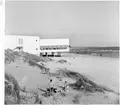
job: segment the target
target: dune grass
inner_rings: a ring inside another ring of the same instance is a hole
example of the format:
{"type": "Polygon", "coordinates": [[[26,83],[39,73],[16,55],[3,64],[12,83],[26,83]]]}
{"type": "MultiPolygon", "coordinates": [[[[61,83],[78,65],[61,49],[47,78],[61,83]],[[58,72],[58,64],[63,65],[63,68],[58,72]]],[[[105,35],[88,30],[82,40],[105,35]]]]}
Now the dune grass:
{"type": "Polygon", "coordinates": [[[39,96],[39,93],[35,92],[30,92],[26,90],[26,87],[24,91],[21,89],[17,81],[11,74],[5,73],[5,104],[26,104],[31,102],[31,104],[42,104],[42,100],[39,96]],[[33,98],[32,102],[31,100],[30,96],[31,97],[33,98]]]}
{"type": "Polygon", "coordinates": [[[78,94],[74,96],[72,101],[73,101],[74,104],[80,104],[79,100],[80,96],[78,94]]]}
{"type": "Polygon", "coordinates": [[[32,54],[26,52],[22,52],[14,51],[10,49],[6,49],[8,50],[5,50],[5,63],[8,62],[14,62],[16,58],[20,58],[20,57],[24,58],[25,62],[26,61],[32,60],[36,62],[41,62],[39,61],[44,62],[52,61],[53,59],[46,57],[42,57],[32,54]]]}
{"type": "Polygon", "coordinates": [[[19,58],[20,56],[20,54],[16,51],[12,51],[11,49],[7,49],[6,51],[5,49],[5,64],[8,63],[14,62],[16,58],[19,58]]]}
{"type": "Polygon", "coordinates": [[[28,53],[26,52],[21,52],[22,57],[26,59],[27,60],[32,60],[36,62],[40,62],[41,61],[42,62],[46,62],[54,60],[53,59],[46,57],[36,56],[38,55],[28,53]]]}
{"type": "Polygon", "coordinates": [[[49,68],[46,67],[40,64],[39,64],[33,60],[28,60],[28,63],[29,65],[34,67],[35,66],[41,69],[43,72],[48,73],[49,73],[49,68]]]}
{"type": "Polygon", "coordinates": [[[18,103],[20,102],[20,98],[19,91],[20,93],[20,88],[17,81],[11,74],[5,73],[5,101],[6,105],[7,103],[11,104],[10,103],[12,104],[15,103],[13,104],[18,103]],[[10,99],[13,98],[13,100],[10,99]]]}
{"type": "Polygon", "coordinates": [[[14,62],[16,59],[21,57],[22,59],[23,57],[23,61],[28,63],[29,65],[34,67],[35,66],[39,68],[45,72],[46,73],[50,72],[49,71],[49,68],[48,68],[43,65],[37,63],[40,62],[45,62],[52,61],[52,59],[50,58],[45,57],[41,57],[36,55],[25,52],[20,52],[14,51],[10,49],[6,49],[8,50],[5,50],[5,61],[6,65],[8,63],[14,62]]]}
{"type": "Polygon", "coordinates": [[[51,73],[50,75],[58,77],[64,77],[71,78],[75,80],[76,80],[76,82],[71,84],[69,84],[69,86],[76,90],[82,90],[92,92],[98,91],[99,92],[103,92],[103,94],[105,90],[106,91],[117,93],[113,91],[113,90],[103,86],[98,85],[98,84],[93,81],[89,79],[83,75],[77,72],[72,71],[65,69],[58,69],[60,70],[56,71],[56,73],[51,73]],[[83,86],[83,89],[80,87],[83,86]]]}
{"type": "Polygon", "coordinates": [[[58,63],[67,63],[67,60],[61,59],[58,61],[56,62],[58,63]]]}

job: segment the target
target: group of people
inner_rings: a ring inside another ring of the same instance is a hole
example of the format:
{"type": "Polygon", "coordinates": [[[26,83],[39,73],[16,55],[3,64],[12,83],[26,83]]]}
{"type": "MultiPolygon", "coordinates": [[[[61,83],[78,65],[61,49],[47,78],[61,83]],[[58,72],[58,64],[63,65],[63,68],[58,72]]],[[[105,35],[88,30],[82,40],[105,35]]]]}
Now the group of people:
{"type": "Polygon", "coordinates": [[[69,85],[68,85],[67,81],[64,81],[64,83],[61,79],[62,83],[62,85],[58,84],[60,83],[60,81],[58,82],[54,82],[53,79],[49,79],[49,86],[48,91],[53,92],[55,93],[65,91],[63,92],[68,92],[69,85]]]}

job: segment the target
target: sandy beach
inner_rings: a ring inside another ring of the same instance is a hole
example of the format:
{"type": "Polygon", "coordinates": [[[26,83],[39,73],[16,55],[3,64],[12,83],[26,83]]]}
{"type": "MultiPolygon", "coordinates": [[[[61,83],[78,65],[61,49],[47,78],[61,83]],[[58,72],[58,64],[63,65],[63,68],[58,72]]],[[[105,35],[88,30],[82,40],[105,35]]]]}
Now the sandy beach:
{"type": "Polygon", "coordinates": [[[71,54],[73,55],[70,55],[66,57],[55,57],[53,62],[49,62],[47,65],[50,69],[51,67],[51,72],[55,70],[60,68],[64,68],[74,71],[81,73],[85,75],[89,78],[98,83],[99,84],[110,87],[110,88],[115,90],[116,92],[120,91],[118,90],[119,84],[119,59],[117,58],[111,58],[107,57],[107,58],[95,56],[83,55],[73,54],[75,55],[71,54]],[[56,63],[56,62],[61,59],[67,60],[67,63],[56,63]]]}
{"type": "MultiPolygon", "coordinates": [[[[9,73],[15,77],[22,88],[26,87],[27,91],[38,91],[39,94],[44,104],[59,104],[57,103],[64,104],[78,104],[76,103],[83,104],[109,104],[109,103],[113,104],[118,103],[119,97],[117,94],[110,92],[101,93],[99,92],[92,92],[94,93],[89,92],[77,91],[71,88],[67,89],[69,90],[64,98],[60,94],[56,94],[53,96],[46,98],[41,95],[42,93],[36,89],[40,88],[44,89],[48,87],[49,79],[50,78],[52,78],[47,74],[41,74],[41,70],[37,67],[33,67],[22,61],[24,60],[21,59],[17,59],[16,61],[5,66],[5,72],[9,73]]],[[[110,58],[105,58],[81,55],[73,54],[69,54],[68,56],[58,57],[54,57],[50,58],[54,60],[51,61],[45,62],[38,62],[38,64],[42,64],[41,63],[46,67],[50,69],[50,73],[56,73],[56,71],[61,69],[65,69],[80,73],[81,74],[85,76],[99,85],[101,85],[109,88],[113,90],[117,93],[119,92],[119,79],[118,81],[119,75],[119,70],[118,66],[119,66],[118,62],[119,60],[115,58],[116,59],[110,58]],[[58,62],[61,60],[65,60],[67,62],[58,62]]],[[[67,78],[63,77],[62,79],[65,81],[67,81],[69,83],[75,83],[75,80],[71,78],[67,78]]],[[[59,80],[55,77],[52,77],[54,82],[58,81],[59,80]]]]}

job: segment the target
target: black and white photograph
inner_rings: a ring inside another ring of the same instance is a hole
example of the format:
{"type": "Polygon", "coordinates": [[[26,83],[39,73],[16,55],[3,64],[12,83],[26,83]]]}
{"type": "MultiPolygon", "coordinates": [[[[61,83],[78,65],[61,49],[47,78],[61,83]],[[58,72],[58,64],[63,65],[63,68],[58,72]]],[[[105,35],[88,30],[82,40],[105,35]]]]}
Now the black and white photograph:
{"type": "Polygon", "coordinates": [[[119,98],[120,100],[119,91],[119,0],[109,1],[52,1],[30,0],[5,0],[5,7],[4,15],[5,13],[4,44],[4,104],[70,104],[119,104],[119,98]]]}

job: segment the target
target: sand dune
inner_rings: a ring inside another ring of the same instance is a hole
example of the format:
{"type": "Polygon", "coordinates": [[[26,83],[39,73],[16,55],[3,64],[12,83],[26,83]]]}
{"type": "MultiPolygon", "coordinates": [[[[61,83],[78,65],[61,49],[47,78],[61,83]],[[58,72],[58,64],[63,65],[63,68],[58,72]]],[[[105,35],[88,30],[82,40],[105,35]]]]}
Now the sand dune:
{"type": "Polygon", "coordinates": [[[52,62],[50,62],[46,65],[50,68],[51,68],[51,72],[60,68],[67,68],[67,69],[81,73],[85,75],[89,78],[98,83],[99,84],[109,87],[112,89],[114,89],[117,93],[119,90],[118,91],[119,83],[119,59],[108,58],[104,58],[91,56],[74,55],[74,57],[66,57],[58,58],[60,57],[56,58],[55,56],[54,60],[56,61],[52,62]],[[59,60],[62,59],[67,60],[68,63],[60,64],[62,63],[56,63],[57,60],[59,60]]]}
{"type": "MultiPolygon", "coordinates": [[[[119,82],[118,77],[119,79],[118,71],[119,73],[118,66],[118,59],[94,57],[92,56],[84,56],[73,54],[75,55],[70,55],[66,57],[55,57],[51,59],[54,59],[46,62],[42,61],[37,62],[39,63],[37,64],[41,64],[46,67],[44,68],[49,68],[49,69],[50,74],[45,74],[41,74],[42,68],[39,68],[39,66],[32,66],[30,65],[22,59],[15,59],[15,61],[10,63],[5,66],[5,72],[9,73],[15,77],[19,84],[21,88],[24,88],[25,87],[29,93],[30,94],[26,93],[24,94],[28,94],[26,103],[30,103],[32,104],[36,102],[35,99],[40,100],[38,99],[42,100],[42,103],[47,104],[110,104],[108,103],[114,104],[119,103],[119,95],[112,92],[105,91],[104,93],[100,92],[91,92],[74,90],[73,88],[69,87],[68,92],[67,91],[64,95],[59,93],[55,94],[54,95],[49,97],[45,97],[41,95],[44,92],[39,91],[38,88],[46,89],[49,85],[49,78],[54,78],[53,81],[56,84],[57,81],[60,86],[60,82],[58,78],[54,76],[50,75],[52,72],[53,74],[57,72],[57,70],[63,69],[70,70],[74,72],[81,73],[79,74],[83,75],[92,81],[99,85],[105,86],[113,90],[118,93],[118,88],[119,82]],[[36,93],[38,98],[35,98],[32,92],[30,91],[36,91],[36,93]],[[34,99],[29,99],[28,96],[34,97],[34,99]],[[33,95],[28,95],[31,94],[33,95]]],[[[76,80],[72,78],[64,77],[62,77],[62,82],[67,81],[69,84],[77,82],[76,81],[76,80]]]]}

